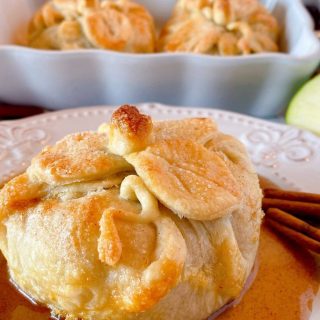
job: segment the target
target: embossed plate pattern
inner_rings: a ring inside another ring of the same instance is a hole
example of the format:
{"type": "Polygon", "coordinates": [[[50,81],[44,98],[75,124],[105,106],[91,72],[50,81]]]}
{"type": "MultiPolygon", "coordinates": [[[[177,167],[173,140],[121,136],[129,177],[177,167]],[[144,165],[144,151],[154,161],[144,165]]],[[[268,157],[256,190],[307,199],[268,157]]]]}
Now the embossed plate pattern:
{"type": "MultiPolygon", "coordinates": [[[[175,119],[187,117],[211,117],[218,123],[221,130],[237,137],[246,145],[253,161],[259,173],[268,177],[283,187],[314,192],[319,192],[320,170],[320,139],[308,132],[287,126],[273,123],[234,113],[215,109],[208,109],[173,107],[150,103],[138,105],[142,111],[149,114],[155,119],[175,119]]],[[[32,157],[45,145],[53,143],[69,133],[80,131],[96,129],[99,124],[109,119],[114,107],[88,107],[84,108],[59,111],[16,121],[0,122],[0,181],[4,182],[16,175],[28,166],[32,157]]]]}

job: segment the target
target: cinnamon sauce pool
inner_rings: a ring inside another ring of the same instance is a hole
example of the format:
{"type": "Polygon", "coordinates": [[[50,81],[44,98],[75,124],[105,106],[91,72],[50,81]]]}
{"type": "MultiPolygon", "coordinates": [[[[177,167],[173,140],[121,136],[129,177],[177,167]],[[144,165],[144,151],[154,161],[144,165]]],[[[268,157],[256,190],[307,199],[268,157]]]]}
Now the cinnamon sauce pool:
{"type": "MultiPolygon", "coordinates": [[[[313,302],[319,288],[319,283],[317,275],[317,269],[314,258],[308,253],[293,244],[288,242],[275,234],[266,225],[262,225],[260,245],[257,259],[258,263],[258,272],[255,280],[239,304],[229,309],[217,318],[220,320],[305,320],[309,319],[313,302]]],[[[47,309],[40,307],[34,305],[21,295],[9,281],[5,259],[4,259],[0,252],[0,320],[45,320],[50,319],[50,313],[47,309]]],[[[271,182],[261,177],[261,186],[274,186],[271,182]]]]}

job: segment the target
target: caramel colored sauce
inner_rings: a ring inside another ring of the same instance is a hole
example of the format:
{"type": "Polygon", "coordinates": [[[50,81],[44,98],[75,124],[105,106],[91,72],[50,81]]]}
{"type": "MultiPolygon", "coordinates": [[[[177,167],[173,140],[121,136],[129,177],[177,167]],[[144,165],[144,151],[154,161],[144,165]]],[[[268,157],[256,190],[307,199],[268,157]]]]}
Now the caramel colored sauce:
{"type": "MultiPolygon", "coordinates": [[[[307,252],[301,251],[277,236],[266,226],[262,226],[260,247],[258,255],[258,272],[255,280],[252,286],[238,305],[228,310],[219,317],[218,320],[298,320],[308,320],[313,300],[319,287],[319,283],[317,280],[317,271],[314,260],[307,252]]],[[[0,320],[45,320],[50,319],[50,314],[48,310],[35,306],[20,294],[11,284],[8,280],[7,270],[5,260],[0,254],[0,320]]]]}
{"type": "MultiPolygon", "coordinates": [[[[315,260],[310,254],[294,244],[288,242],[284,239],[275,234],[264,224],[261,230],[260,246],[257,259],[258,263],[258,273],[250,289],[248,290],[239,304],[228,310],[218,317],[218,320],[253,320],[257,319],[262,320],[305,320],[309,319],[313,302],[319,289],[319,283],[318,272],[315,260]]],[[[260,184],[262,188],[274,188],[278,187],[272,181],[260,176],[260,184]]]]}
{"type": "MultiPolygon", "coordinates": [[[[315,260],[306,252],[274,234],[268,227],[264,225],[261,231],[261,238],[257,261],[258,261],[258,272],[255,280],[252,285],[239,304],[228,310],[218,317],[218,320],[308,320],[310,315],[312,304],[319,287],[317,275],[317,268],[315,264],[315,260]]],[[[50,319],[50,313],[47,309],[38,307],[34,305],[17,291],[8,279],[7,269],[5,260],[0,252],[0,320],[45,320],[50,319]]],[[[260,179],[264,186],[274,186],[269,180],[260,179]]]]}
{"type": "Polygon", "coordinates": [[[313,301],[319,288],[319,283],[317,280],[317,270],[314,259],[306,252],[305,252],[275,235],[268,227],[264,225],[261,231],[261,235],[260,246],[258,256],[258,272],[256,278],[251,287],[238,305],[228,310],[219,317],[218,320],[247,320],[251,319],[268,320],[307,320],[310,316],[313,301]]]}
{"type": "Polygon", "coordinates": [[[4,258],[0,251],[0,320],[46,320],[50,319],[50,312],[45,308],[34,305],[21,294],[17,290],[9,281],[6,262],[4,258]]]}

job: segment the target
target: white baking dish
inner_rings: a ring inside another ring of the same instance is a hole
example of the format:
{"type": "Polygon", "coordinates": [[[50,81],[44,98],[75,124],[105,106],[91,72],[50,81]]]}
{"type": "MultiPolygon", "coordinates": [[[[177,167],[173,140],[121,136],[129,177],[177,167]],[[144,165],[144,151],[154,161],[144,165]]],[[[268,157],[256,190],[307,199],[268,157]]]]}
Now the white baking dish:
{"type": "MultiPolygon", "coordinates": [[[[218,107],[263,117],[276,115],[285,107],[293,93],[312,73],[320,61],[320,45],[312,30],[312,22],[299,0],[268,0],[262,1],[269,6],[275,6],[273,11],[283,27],[282,47],[288,53],[271,53],[240,57],[223,57],[188,54],[154,54],[140,55],[98,50],[87,50],[64,52],[41,51],[14,45],[18,41],[23,41],[24,33],[28,21],[37,7],[45,1],[35,0],[0,0],[0,100],[13,103],[40,105],[55,109],[87,105],[134,103],[149,101],[155,101],[170,104],[209,107],[218,107]]],[[[168,18],[175,0],[144,0],[140,2],[150,9],[159,24],[168,18]]]]}

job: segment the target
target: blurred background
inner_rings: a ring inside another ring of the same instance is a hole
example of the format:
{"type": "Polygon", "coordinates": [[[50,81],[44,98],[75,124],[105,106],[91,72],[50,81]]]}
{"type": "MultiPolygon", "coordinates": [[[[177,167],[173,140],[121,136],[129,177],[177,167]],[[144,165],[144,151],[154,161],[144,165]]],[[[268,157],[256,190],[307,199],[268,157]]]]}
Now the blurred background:
{"type": "MultiPolygon", "coordinates": [[[[19,101],[19,103],[15,103],[11,101],[9,101],[2,95],[0,89],[0,120],[4,120],[17,119],[38,114],[44,112],[48,112],[54,109],[49,105],[28,105],[29,103],[24,104],[19,101]]],[[[320,40],[320,0],[305,0],[304,4],[308,10],[313,19],[316,33],[320,40]]],[[[254,110],[243,111],[240,106],[236,111],[247,113],[260,117],[265,117],[273,119],[282,121],[285,110],[288,105],[283,105],[282,107],[276,106],[279,111],[278,113],[274,112],[275,111],[269,113],[257,112],[254,110]]],[[[72,107],[87,105],[87,101],[83,101],[83,103],[72,107]]],[[[193,105],[197,105],[197,99],[190,100],[193,101],[193,105]]],[[[156,102],[170,103],[172,101],[162,101],[153,101],[156,102]]],[[[219,108],[224,108],[224,105],[213,105],[219,108]]],[[[313,75],[314,76],[319,72],[319,68],[313,75]]],[[[201,105],[201,103],[198,105],[208,107],[208,105],[201,105]]],[[[294,93],[290,91],[290,97],[294,93]]],[[[140,101],[128,101],[131,102],[142,102],[140,101]]],[[[260,101],[256,101],[257,104],[261,103],[260,101]]],[[[1,86],[5,86],[3,82],[1,86]]],[[[59,92],[55,93],[55,94],[59,95],[59,92]]],[[[19,95],[17,91],[17,98],[19,95]]],[[[118,102],[119,99],[114,101],[118,102]]],[[[152,101],[152,95],[150,95],[152,101]]],[[[175,102],[174,98],[172,102],[175,102]]],[[[128,102],[127,100],[122,102],[128,102]]],[[[71,107],[68,104],[67,107],[71,107]]],[[[15,91],[14,87],[12,90],[15,91]]],[[[304,79],[305,81],[309,79],[304,79]]],[[[234,108],[229,108],[232,110],[234,108]]],[[[112,100],[109,101],[113,102],[112,100]]]]}

